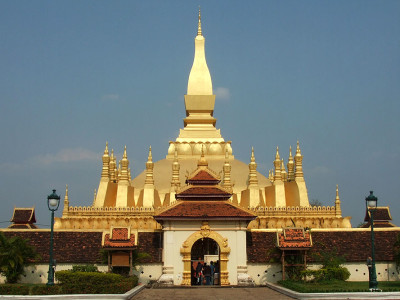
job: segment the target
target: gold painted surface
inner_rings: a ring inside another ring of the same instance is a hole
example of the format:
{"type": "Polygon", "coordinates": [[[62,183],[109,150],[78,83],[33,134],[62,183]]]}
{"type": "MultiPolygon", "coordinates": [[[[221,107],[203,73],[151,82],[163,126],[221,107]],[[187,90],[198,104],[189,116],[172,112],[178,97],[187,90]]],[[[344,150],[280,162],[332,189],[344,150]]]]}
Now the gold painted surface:
{"type": "Polygon", "coordinates": [[[228,245],[228,239],[223,237],[218,233],[211,230],[207,222],[203,222],[200,230],[190,235],[183,243],[180,251],[183,257],[184,269],[183,276],[182,285],[191,285],[191,250],[193,245],[196,241],[205,237],[211,238],[216,241],[220,248],[220,282],[221,286],[225,286],[230,285],[228,277],[229,275],[227,268],[228,256],[230,252],[230,248],[228,245]]]}

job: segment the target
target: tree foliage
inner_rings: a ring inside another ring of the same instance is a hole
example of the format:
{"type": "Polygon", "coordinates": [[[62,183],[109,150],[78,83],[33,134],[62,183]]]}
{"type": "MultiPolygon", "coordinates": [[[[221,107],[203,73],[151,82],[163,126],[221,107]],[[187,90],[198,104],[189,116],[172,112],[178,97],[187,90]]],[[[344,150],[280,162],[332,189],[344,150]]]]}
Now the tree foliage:
{"type": "Polygon", "coordinates": [[[20,277],[20,276],[24,274],[24,268],[34,259],[38,258],[36,251],[32,246],[27,243],[27,241],[17,236],[8,238],[0,231],[0,274],[6,277],[6,283],[16,283],[20,277]]]}
{"type": "Polygon", "coordinates": [[[339,255],[336,247],[330,248],[323,245],[323,249],[316,253],[312,253],[315,260],[321,263],[322,267],[318,270],[306,270],[302,272],[302,276],[313,279],[313,281],[320,282],[335,280],[344,281],[350,277],[350,273],[347,268],[343,267],[342,264],[346,262],[345,257],[339,255]]]}
{"type": "Polygon", "coordinates": [[[323,206],[322,202],[320,200],[316,199],[311,199],[309,203],[310,205],[310,206],[314,207],[323,206]]]}

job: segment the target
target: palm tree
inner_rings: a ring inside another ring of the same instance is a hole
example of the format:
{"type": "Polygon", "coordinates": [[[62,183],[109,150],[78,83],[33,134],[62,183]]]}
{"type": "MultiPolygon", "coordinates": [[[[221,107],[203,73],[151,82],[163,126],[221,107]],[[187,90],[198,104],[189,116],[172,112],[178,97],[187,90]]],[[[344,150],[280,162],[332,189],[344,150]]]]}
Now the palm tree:
{"type": "Polygon", "coordinates": [[[0,231],[0,274],[6,277],[6,283],[16,283],[20,277],[20,276],[24,274],[24,269],[33,259],[38,258],[36,251],[32,246],[27,243],[27,241],[17,236],[12,237],[8,238],[0,231]]]}

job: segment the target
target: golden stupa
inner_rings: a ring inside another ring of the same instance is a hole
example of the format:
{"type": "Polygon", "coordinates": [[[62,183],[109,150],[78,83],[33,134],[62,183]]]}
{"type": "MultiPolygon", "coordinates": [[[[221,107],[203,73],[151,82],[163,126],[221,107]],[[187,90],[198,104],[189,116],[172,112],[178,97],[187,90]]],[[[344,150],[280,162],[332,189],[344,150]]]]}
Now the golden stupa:
{"type": "Polygon", "coordinates": [[[342,218],[338,188],[336,188],[336,198],[333,206],[321,207],[310,206],[302,166],[303,158],[298,141],[294,155],[290,146],[286,166],[278,148],[273,163],[274,169],[266,176],[258,172],[254,151],[252,148],[249,165],[234,158],[231,141],[225,141],[216,125],[214,114],[215,95],[213,93],[212,82],[205,55],[205,39],[202,33],[200,12],[199,15],[197,35],[195,39],[195,54],[188,81],[187,93],[184,97],[186,113],[184,125],[175,141],[170,142],[166,158],[153,163],[150,147],[145,170],[135,178],[131,179],[127,150],[125,146],[122,159],[118,163],[113,151],[106,145],[102,159],[102,171],[99,185],[91,207],[70,206],[67,189],[65,197],[62,217],[56,219],[55,229],[92,229],[107,230],[112,226],[120,226],[129,227],[133,230],[153,230],[162,228],[152,217],[173,204],[174,206],[176,192],[185,185],[186,175],[196,169],[197,163],[203,151],[211,169],[219,172],[222,186],[232,191],[231,202],[256,214],[257,218],[249,224],[249,229],[279,228],[293,225],[314,228],[351,228],[350,217],[342,218]]]}

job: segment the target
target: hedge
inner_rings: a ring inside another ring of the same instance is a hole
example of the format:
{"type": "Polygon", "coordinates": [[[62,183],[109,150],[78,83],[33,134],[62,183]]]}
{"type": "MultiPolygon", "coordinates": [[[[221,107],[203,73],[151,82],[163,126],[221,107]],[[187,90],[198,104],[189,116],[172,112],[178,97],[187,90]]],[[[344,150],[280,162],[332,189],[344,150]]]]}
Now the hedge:
{"type": "Polygon", "coordinates": [[[118,274],[109,273],[91,272],[75,272],[68,270],[64,271],[56,271],[56,277],[57,281],[61,284],[83,284],[81,283],[90,284],[94,284],[98,285],[116,283],[122,281],[125,277],[118,274]]]}
{"type": "Polygon", "coordinates": [[[0,287],[0,295],[28,295],[30,287],[26,285],[20,284],[1,284],[0,287]]]}

